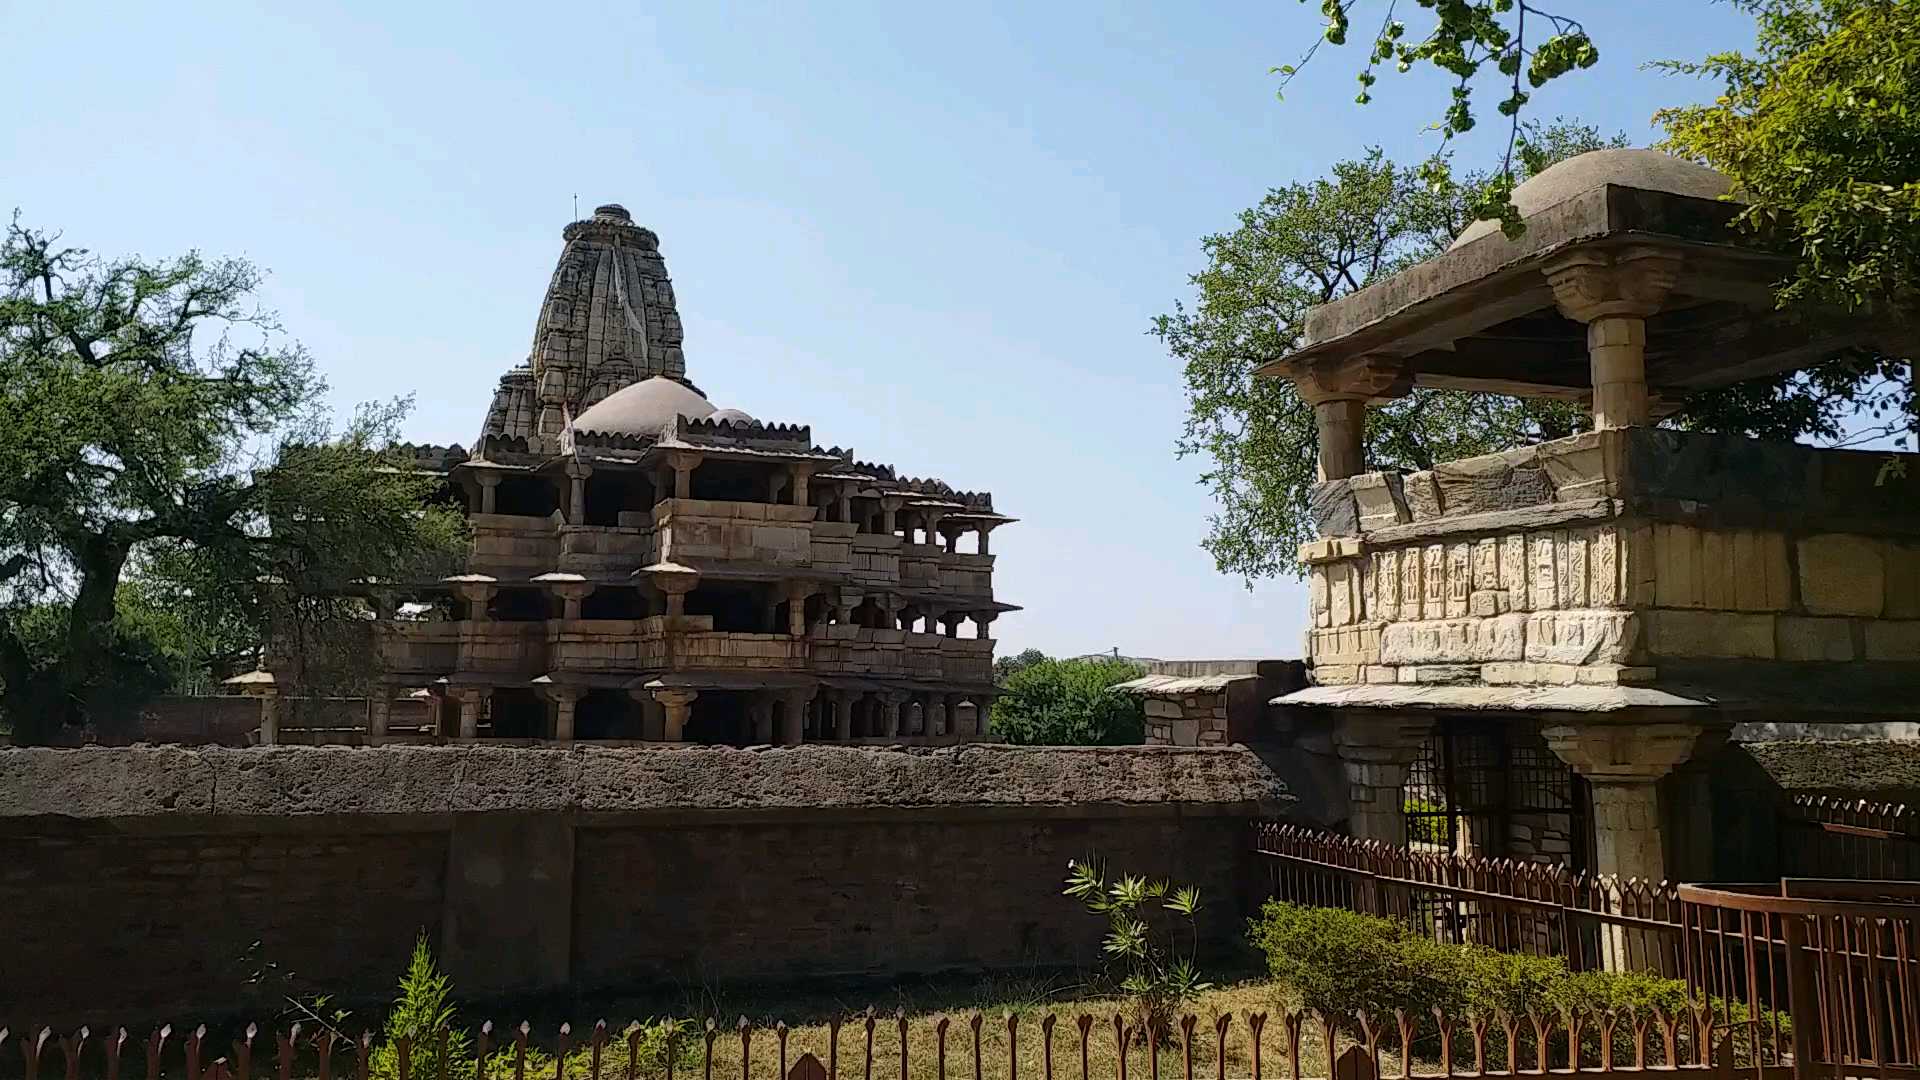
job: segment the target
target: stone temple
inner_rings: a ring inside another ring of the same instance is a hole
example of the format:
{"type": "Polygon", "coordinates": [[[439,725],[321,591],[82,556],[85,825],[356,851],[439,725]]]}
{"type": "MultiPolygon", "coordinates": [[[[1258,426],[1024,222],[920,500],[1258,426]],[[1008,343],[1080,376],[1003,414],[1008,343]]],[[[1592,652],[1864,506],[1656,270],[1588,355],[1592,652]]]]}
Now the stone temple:
{"type": "Polygon", "coordinates": [[[681,322],[656,235],[610,204],[563,229],[565,244],[538,313],[528,360],[501,377],[475,448],[417,448],[419,467],[442,473],[468,506],[473,548],[464,574],[385,596],[380,627],[382,672],[368,727],[373,742],[407,736],[753,744],[831,742],[944,743],[979,739],[993,688],[991,622],[1010,606],[993,597],[989,533],[1006,522],[985,492],[965,492],[817,445],[805,424],[773,423],[713,403],[688,379],[681,322]],[[427,724],[403,732],[395,704],[425,701],[427,724]]]}

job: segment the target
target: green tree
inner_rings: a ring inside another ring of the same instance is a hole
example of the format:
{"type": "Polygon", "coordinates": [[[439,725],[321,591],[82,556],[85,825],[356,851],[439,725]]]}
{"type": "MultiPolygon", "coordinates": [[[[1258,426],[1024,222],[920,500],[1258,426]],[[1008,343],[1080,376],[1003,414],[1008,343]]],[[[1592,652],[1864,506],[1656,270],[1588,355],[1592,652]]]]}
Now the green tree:
{"type": "MultiPolygon", "coordinates": [[[[1209,266],[1191,279],[1196,299],[1155,320],[1152,329],[1185,368],[1189,413],[1176,452],[1209,460],[1201,478],[1218,504],[1203,545],[1223,572],[1254,578],[1298,572],[1294,551],[1313,534],[1309,500],[1316,481],[1314,414],[1285,379],[1255,378],[1253,368],[1296,348],[1307,311],[1444,250],[1475,215],[1474,191],[1488,182],[1484,173],[1432,185],[1374,150],[1361,160],[1337,163],[1326,179],[1271,190],[1259,205],[1241,213],[1238,229],[1202,239],[1209,266]]],[[[1417,388],[1368,412],[1366,456],[1372,469],[1423,470],[1437,463],[1572,434],[1590,426],[1585,410],[1565,403],[1417,388]]],[[[1854,411],[1887,394],[1889,364],[1876,358],[1845,357],[1815,368],[1690,396],[1670,422],[1678,426],[1781,440],[1842,438],[1854,411]]],[[[1561,119],[1523,128],[1514,156],[1523,177],[1587,150],[1626,145],[1624,136],[1605,138],[1592,126],[1561,119]]]]}
{"type": "MultiPolygon", "coordinates": [[[[1209,266],[1189,279],[1197,296],[1154,321],[1152,331],[1185,367],[1189,414],[1176,450],[1210,461],[1202,476],[1218,507],[1203,545],[1222,571],[1253,578],[1295,571],[1295,549],[1313,534],[1307,507],[1316,477],[1314,414],[1286,380],[1254,377],[1255,366],[1290,352],[1298,343],[1307,311],[1440,251],[1472,220],[1464,185],[1434,189],[1375,149],[1362,159],[1337,163],[1327,178],[1270,190],[1258,205],[1241,213],[1237,229],[1202,239],[1209,266]]],[[[1375,468],[1426,469],[1435,463],[1574,433],[1588,423],[1579,410],[1553,402],[1418,389],[1369,413],[1367,453],[1375,468]]],[[[1616,144],[1589,127],[1563,122],[1528,135],[1523,161],[1535,168],[1581,150],[1616,144]]]]}
{"type": "Polygon", "coordinates": [[[1022,670],[1049,659],[1041,650],[1029,648],[1017,654],[996,658],[993,668],[994,680],[1002,683],[1022,670]]]}
{"type": "Polygon", "coordinates": [[[182,663],[237,662],[248,651],[236,641],[282,640],[297,661],[319,640],[366,643],[367,607],[354,595],[371,575],[402,579],[445,569],[458,554],[463,530],[457,510],[430,502],[435,482],[409,470],[389,449],[405,403],[363,409],[339,432],[325,422],[324,387],[305,351],[280,339],[274,320],[251,301],[260,274],[239,260],[102,258],[15,223],[0,244],[0,717],[21,741],[45,740],[63,725],[123,723],[143,698],[180,679],[182,663]]]}
{"type": "MultiPolygon", "coordinates": [[[[1664,110],[1655,116],[1668,131],[1670,148],[1733,177],[1746,207],[1740,219],[1756,238],[1796,255],[1793,271],[1779,290],[1782,304],[1855,311],[1911,322],[1920,296],[1920,3],[1915,0],[1736,0],[1737,6],[1756,17],[1757,41],[1754,52],[1719,52],[1700,62],[1662,64],[1668,70],[1718,79],[1724,86],[1714,103],[1664,110]]],[[[1865,406],[1904,444],[1916,414],[1911,366],[1879,356],[1872,372],[1879,379],[1865,406]]]]}
{"type": "Polygon", "coordinates": [[[1062,660],[1043,658],[1008,677],[992,710],[991,729],[1011,743],[1031,745],[1136,745],[1144,740],[1145,725],[1143,704],[1139,699],[1111,689],[1115,685],[1141,676],[1140,666],[1125,661],[1088,659],[1062,660]]]}

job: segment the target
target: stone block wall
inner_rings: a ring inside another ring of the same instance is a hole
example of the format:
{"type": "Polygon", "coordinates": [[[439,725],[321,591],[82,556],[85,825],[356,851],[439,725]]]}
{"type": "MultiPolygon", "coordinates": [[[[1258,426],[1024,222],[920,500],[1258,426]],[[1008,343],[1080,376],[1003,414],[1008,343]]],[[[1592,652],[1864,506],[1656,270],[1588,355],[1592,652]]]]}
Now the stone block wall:
{"type": "Polygon", "coordinates": [[[1207,943],[1224,949],[1237,940],[1255,879],[1246,822],[1283,809],[1285,788],[1254,755],[1236,749],[971,747],[913,751],[816,747],[747,751],[713,748],[154,748],[0,751],[0,1014],[0,1026],[138,1023],[279,1010],[282,984],[251,980],[268,962],[299,974],[297,993],[331,992],[347,1003],[387,999],[416,934],[426,933],[468,1000],[494,995],[826,976],[884,976],[1077,964],[1097,958],[1101,924],[1058,893],[1066,860],[1095,854],[1123,871],[1173,876],[1203,889],[1207,943]]]}
{"type": "Polygon", "coordinates": [[[1226,690],[1212,692],[1184,694],[1177,697],[1152,697],[1145,700],[1146,740],[1149,745],[1165,745],[1186,746],[1223,744],[1230,741],[1226,690]]]}
{"type": "Polygon", "coordinates": [[[1317,682],[1513,685],[1643,684],[1734,662],[1920,664],[1920,497],[1861,487],[1885,457],[1644,429],[1596,433],[1402,476],[1372,473],[1322,486],[1314,501],[1325,538],[1306,544],[1312,624],[1306,642],[1317,682]]]}

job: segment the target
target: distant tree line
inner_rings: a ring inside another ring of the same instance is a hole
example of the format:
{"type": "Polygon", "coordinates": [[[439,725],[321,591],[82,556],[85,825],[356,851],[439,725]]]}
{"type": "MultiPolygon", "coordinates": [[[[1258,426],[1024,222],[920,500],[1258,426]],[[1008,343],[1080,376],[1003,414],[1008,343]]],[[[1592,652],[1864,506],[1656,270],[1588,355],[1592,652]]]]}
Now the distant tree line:
{"type": "Polygon", "coordinates": [[[1112,688],[1145,673],[1139,665],[1122,659],[1091,657],[1068,659],[1051,658],[1035,648],[995,661],[995,679],[1002,691],[992,708],[990,731],[1010,743],[1028,745],[1126,745],[1143,743],[1145,729],[1144,708],[1142,700],[1112,688]]]}

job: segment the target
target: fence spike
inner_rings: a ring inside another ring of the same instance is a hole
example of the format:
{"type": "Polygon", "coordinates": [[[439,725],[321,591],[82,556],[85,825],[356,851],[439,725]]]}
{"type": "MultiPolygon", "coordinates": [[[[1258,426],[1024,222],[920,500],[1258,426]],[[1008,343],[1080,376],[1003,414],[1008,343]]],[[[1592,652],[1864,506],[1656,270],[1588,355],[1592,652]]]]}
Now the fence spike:
{"type": "MultiPolygon", "coordinates": [[[[1441,1074],[1450,1078],[1453,1074],[1453,1057],[1452,1050],[1453,1034],[1452,1025],[1438,1006],[1434,1006],[1431,1011],[1436,1023],[1441,1045],[1441,1074]]],[[[1411,1047],[1403,1047],[1403,1051],[1411,1058],[1411,1047]]]]}
{"type": "Polygon", "coordinates": [[[1647,1018],[1643,1017],[1637,1006],[1628,1006],[1629,1019],[1635,1031],[1635,1069],[1642,1069],[1646,1068],[1646,1039],[1648,1024],[1647,1018]]]}
{"type": "Polygon", "coordinates": [[[371,1050],[373,1039],[371,1031],[363,1031],[355,1045],[356,1063],[355,1067],[356,1075],[356,1080],[368,1080],[371,1050]]]}
{"type": "Polygon", "coordinates": [[[1266,1012],[1249,1010],[1245,1016],[1249,1029],[1249,1043],[1252,1080],[1262,1080],[1262,1035],[1268,1016],[1266,1012]]]}
{"type": "MultiPolygon", "coordinates": [[[[565,1080],[565,1064],[570,1047],[571,1023],[563,1022],[560,1027],[558,1034],[554,1080],[565,1080]]],[[[445,1034],[443,1029],[442,1037],[443,1041],[443,1051],[445,1034]]],[[[441,1060],[445,1060],[444,1053],[441,1060]]]]}
{"type": "Polygon", "coordinates": [[[775,1026],[775,1030],[777,1043],[779,1072],[777,1080],[786,1080],[788,1072],[787,1058],[790,1033],[789,1026],[783,1021],[778,1021],[775,1026]]]}
{"type": "Polygon", "coordinates": [[[936,1041],[936,1080],[946,1080],[946,1039],[950,1024],[950,1019],[944,1015],[939,1017],[935,1025],[936,1041]]]}
{"type": "Polygon", "coordinates": [[[746,1016],[742,1015],[737,1019],[736,1028],[740,1041],[742,1050],[741,1067],[741,1080],[750,1080],[750,1065],[751,1061],[750,1046],[752,1031],[752,1026],[746,1016]]]}
{"type": "MultiPolygon", "coordinates": [[[[639,1047],[644,1031],[638,1020],[630,1022],[624,1033],[628,1054],[624,1080],[637,1080],[639,1047]]],[[[673,1080],[678,1047],[681,1032],[679,1022],[673,1021],[668,1028],[666,1035],[666,1057],[665,1072],[666,1080],[673,1080]]]]}
{"type": "Polygon", "coordinates": [[[1116,1011],[1112,1019],[1116,1045],[1117,1073],[1117,1080],[1127,1080],[1128,1067],[1127,1054],[1130,1039],[1122,1014],[1116,1011]]]}
{"type": "MultiPolygon", "coordinates": [[[[865,1011],[863,1019],[864,1035],[864,1051],[863,1074],[864,1080],[872,1080],[874,1035],[876,1023],[876,1013],[871,1004],[865,1011]]],[[[976,1048],[976,1080],[978,1079],[977,1046],[976,1048]]],[[[976,1028],[976,1045],[977,1043],[977,1026],[976,1028]]]]}
{"type": "Polygon", "coordinates": [[[488,1080],[487,1073],[487,1062],[493,1028],[492,1020],[487,1020],[481,1025],[475,1046],[476,1080],[488,1080]]]}
{"type": "Polygon", "coordinates": [[[602,1060],[603,1052],[608,1040],[608,1026],[603,1017],[595,1022],[590,1039],[589,1080],[601,1080],[602,1060]]]}
{"type": "Polygon", "coordinates": [[[1188,1013],[1183,1015],[1180,1022],[1182,1031],[1183,1073],[1184,1080],[1193,1080],[1192,1056],[1193,1046],[1193,1034],[1197,1024],[1197,1018],[1194,1014],[1188,1013]]]}
{"type": "Polygon", "coordinates": [[[1519,1020],[1505,1010],[1496,1010],[1496,1017],[1505,1031],[1508,1062],[1507,1073],[1513,1074],[1518,1072],[1519,1020]]]}
{"type": "Polygon", "coordinates": [[[410,1036],[402,1035],[394,1040],[396,1052],[397,1074],[399,1080],[409,1080],[411,1073],[411,1052],[412,1040],[410,1036]]]}
{"type": "MultiPolygon", "coordinates": [[[[1009,1080],[1017,1080],[1018,1063],[1017,1052],[1017,1030],[1018,1018],[1012,1011],[1006,1011],[1003,1018],[1007,1034],[1008,1045],[1007,1046],[1009,1071],[1008,1076],[1009,1080]]],[[[902,1045],[904,1054],[905,1038],[905,1021],[903,1016],[902,1023],[902,1045]]],[[[906,1075],[903,1067],[901,1080],[906,1080],[906,1075]]]]}
{"type": "Polygon", "coordinates": [[[844,1019],[840,1014],[836,1013],[829,1017],[829,1053],[828,1074],[829,1080],[838,1080],[838,1050],[839,1034],[844,1019]]]}
{"type": "MultiPolygon", "coordinates": [[[[525,1067],[527,1044],[530,1033],[530,1023],[524,1019],[515,1031],[515,1047],[514,1080],[525,1080],[525,1067]]],[[[407,1080],[404,1076],[400,1080],[407,1080]]]]}
{"type": "Polygon", "coordinates": [[[1611,1071],[1613,1067],[1613,1055],[1615,1031],[1618,1023],[1618,1010],[1610,1008],[1600,1015],[1601,1036],[1600,1045],[1601,1067],[1602,1071],[1611,1071]]]}
{"type": "Polygon", "coordinates": [[[1414,1022],[1403,1008],[1395,1008],[1394,1012],[1398,1034],[1400,1039],[1399,1050],[1402,1080],[1411,1080],[1412,1056],[1411,1045],[1414,1033],[1414,1022]]]}
{"type": "MultiPolygon", "coordinates": [[[[120,1027],[115,1030],[114,1037],[104,1045],[107,1058],[107,1066],[104,1080],[118,1080],[123,1049],[129,1038],[129,1034],[126,1028],[120,1027]]],[[[0,1028],[0,1043],[4,1042],[5,1030],[0,1028]]]]}
{"type": "Polygon", "coordinates": [[[1216,1080],[1225,1080],[1225,1063],[1228,1051],[1227,1036],[1232,1019],[1231,1012],[1222,1012],[1215,1017],[1214,1023],[1216,1039],[1216,1080]]]}
{"type": "Polygon", "coordinates": [[[1571,1072],[1578,1071],[1579,1065],[1583,1019],[1577,1011],[1569,1008],[1561,1010],[1561,1018],[1569,1034],[1567,1070],[1571,1072]]]}
{"type": "MultiPolygon", "coordinates": [[[[331,1031],[323,1028],[314,1034],[314,1040],[318,1056],[318,1080],[331,1080],[331,1056],[334,1046],[334,1039],[331,1031]]],[[[402,1072],[399,1080],[407,1080],[406,1072],[402,1072]]]]}
{"type": "Polygon", "coordinates": [[[1149,1060],[1149,1080],[1159,1080],[1159,1059],[1158,1050],[1161,1026],[1154,1017],[1148,1016],[1143,1018],[1140,1027],[1144,1030],[1146,1046],[1149,1060]]]}
{"type": "Polygon", "coordinates": [[[707,1017],[704,1029],[705,1045],[703,1063],[703,1075],[706,1080],[712,1080],[713,1060],[713,1052],[714,1044],[718,1036],[717,1024],[712,1017],[707,1017]]]}
{"type": "Polygon", "coordinates": [[[78,1071],[80,1056],[89,1037],[89,1028],[83,1025],[74,1035],[61,1037],[59,1041],[62,1050],[66,1080],[78,1080],[78,1071]]]}
{"type": "Polygon", "coordinates": [[[969,1018],[968,1023],[971,1030],[972,1040],[972,1055],[974,1080],[982,1080],[982,1065],[981,1032],[983,1017],[980,1012],[976,1011],[969,1018]]]}
{"type": "Polygon", "coordinates": [[[1475,1009],[1470,1015],[1470,1026],[1473,1037],[1475,1052],[1475,1075],[1484,1077],[1487,1071],[1486,1038],[1489,1027],[1487,1015],[1475,1009]]]}
{"type": "Polygon", "coordinates": [[[1081,1080],[1089,1080],[1089,1055],[1090,1033],[1095,1018],[1089,1013],[1082,1013],[1074,1020],[1079,1033],[1081,1080]]]}

